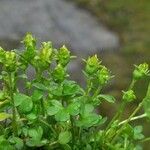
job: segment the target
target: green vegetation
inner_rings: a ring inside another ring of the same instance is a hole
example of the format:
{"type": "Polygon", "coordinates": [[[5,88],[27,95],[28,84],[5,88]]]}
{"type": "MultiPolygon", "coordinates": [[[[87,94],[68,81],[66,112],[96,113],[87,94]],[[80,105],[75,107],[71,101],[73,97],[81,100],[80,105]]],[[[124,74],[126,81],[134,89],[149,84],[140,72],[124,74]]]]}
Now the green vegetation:
{"type": "Polygon", "coordinates": [[[135,126],[132,122],[141,119],[150,119],[150,83],[148,87],[146,96],[144,96],[137,106],[125,120],[124,119],[123,113],[128,105],[137,100],[137,97],[134,86],[139,80],[144,79],[150,76],[150,72],[148,64],[145,63],[135,66],[132,76],[132,80],[128,89],[122,92],[122,97],[121,104],[114,117],[110,119],[106,116],[102,116],[98,111],[98,109],[104,101],[111,104],[115,103],[115,98],[111,95],[103,93],[103,89],[114,76],[112,76],[110,71],[103,65],[96,55],[89,57],[87,60],[83,59],[85,66],[83,72],[86,82],[86,86],[82,87],[77,83],[69,78],[67,67],[70,61],[75,57],[71,55],[69,50],[64,46],[57,50],[53,47],[51,42],[43,42],[40,49],[37,48],[35,39],[31,34],[27,34],[23,41],[25,47],[23,51],[11,50],[13,51],[6,51],[2,48],[0,48],[0,62],[2,69],[0,77],[2,84],[2,88],[0,92],[0,150],[25,150],[30,149],[34,150],[38,149],[49,150],[56,150],[60,149],[69,150],[141,150],[142,143],[150,141],[150,137],[145,137],[142,132],[142,126],[140,125],[135,126]],[[35,71],[34,78],[32,79],[28,77],[27,71],[30,67],[35,71]],[[22,86],[17,85],[21,81],[23,81],[22,86]]]}
{"type": "Polygon", "coordinates": [[[88,9],[101,20],[102,20],[103,23],[107,24],[113,31],[117,31],[120,36],[122,45],[122,49],[126,52],[134,52],[142,54],[147,54],[150,56],[149,50],[150,44],[149,36],[150,34],[150,1],[148,0],[141,0],[143,1],[137,0],[76,0],[79,4],[79,5],[88,9]]]}

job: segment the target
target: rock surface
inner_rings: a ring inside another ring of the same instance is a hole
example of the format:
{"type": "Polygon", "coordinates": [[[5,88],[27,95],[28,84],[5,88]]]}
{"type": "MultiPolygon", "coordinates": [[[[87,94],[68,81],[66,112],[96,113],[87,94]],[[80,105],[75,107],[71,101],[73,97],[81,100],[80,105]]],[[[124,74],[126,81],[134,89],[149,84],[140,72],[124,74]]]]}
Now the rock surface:
{"type": "Polygon", "coordinates": [[[15,48],[20,44],[19,42],[22,38],[26,32],[31,32],[41,41],[50,40],[57,46],[64,44],[68,45],[73,50],[75,54],[82,54],[94,52],[98,50],[105,49],[116,49],[118,46],[118,37],[113,33],[107,30],[103,25],[99,24],[93,16],[86,11],[81,9],[77,7],[72,3],[67,1],[61,0],[0,0],[0,44],[5,46],[9,48],[15,48]]]}

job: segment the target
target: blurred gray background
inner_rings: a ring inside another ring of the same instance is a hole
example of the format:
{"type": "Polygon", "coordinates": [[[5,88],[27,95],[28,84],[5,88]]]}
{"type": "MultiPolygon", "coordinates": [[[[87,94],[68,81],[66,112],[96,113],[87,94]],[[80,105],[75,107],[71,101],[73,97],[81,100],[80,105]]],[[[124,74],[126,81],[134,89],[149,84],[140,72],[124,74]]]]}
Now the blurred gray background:
{"type": "Polygon", "coordinates": [[[108,30],[105,26],[98,22],[96,18],[87,11],[83,9],[77,7],[74,3],[63,0],[0,0],[0,46],[10,50],[20,48],[21,44],[20,42],[24,36],[27,32],[31,32],[40,42],[45,41],[52,41],[55,47],[59,47],[64,44],[69,47],[73,54],[78,57],[77,61],[73,61],[69,67],[72,73],[74,79],[80,82],[82,81],[81,74],[81,57],[85,59],[88,55],[92,55],[96,53],[100,53],[102,51],[114,51],[118,48],[119,44],[119,40],[117,35],[113,32],[108,30]],[[78,72],[80,73],[78,75],[73,73],[78,72]]]}
{"type": "Polygon", "coordinates": [[[20,46],[19,42],[25,34],[26,32],[30,32],[37,37],[38,40],[42,41],[46,41],[50,40],[55,44],[53,45],[59,46],[65,44],[70,47],[72,51],[78,55],[87,53],[94,53],[103,49],[107,50],[108,49],[115,49],[119,46],[118,38],[116,34],[110,31],[103,25],[97,22],[96,18],[86,11],[82,9],[77,7],[74,3],[68,2],[64,0],[0,0],[0,45],[10,49],[16,48],[20,46]]]}

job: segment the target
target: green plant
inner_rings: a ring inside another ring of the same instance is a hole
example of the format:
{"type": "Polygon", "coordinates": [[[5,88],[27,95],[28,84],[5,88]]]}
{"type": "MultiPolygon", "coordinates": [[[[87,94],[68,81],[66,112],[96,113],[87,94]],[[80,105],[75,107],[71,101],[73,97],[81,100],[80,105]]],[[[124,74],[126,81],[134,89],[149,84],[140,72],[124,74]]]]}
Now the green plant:
{"type": "Polygon", "coordinates": [[[2,88],[0,92],[0,150],[7,150],[38,149],[38,148],[47,150],[51,149],[78,150],[134,150],[139,150],[141,141],[142,142],[150,140],[150,138],[144,138],[142,131],[142,126],[134,126],[130,124],[131,121],[143,118],[145,117],[150,118],[150,84],[146,95],[133,112],[126,120],[122,121],[122,115],[125,109],[126,104],[136,100],[134,89],[134,85],[138,80],[149,76],[149,72],[148,65],[145,63],[135,67],[133,74],[133,79],[127,91],[123,91],[122,102],[120,108],[110,122],[107,122],[107,118],[100,115],[97,110],[102,102],[106,101],[110,103],[114,103],[115,99],[113,96],[102,93],[102,89],[112,77],[110,72],[106,67],[102,65],[100,60],[95,55],[85,60],[85,68],[83,72],[87,83],[85,88],[83,88],[74,81],[70,80],[67,71],[67,65],[74,56],[71,56],[70,51],[64,46],[58,50],[53,48],[51,42],[43,42],[40,50],[37,50],[35,38],[30,34],[27,34],[23,41],[25,48],[24,52],[15,50],[11,51],[5,51],[0,47],[0,62],[2,69],[0,78],[2,84],[2,88]],[[27,74],[27,71],[30,66],[36,71],[33,79],[29,78],[27,74]],[[145,113],[138,116],[135,116],[143,106],[145,113]],[[22,87],[17,85],[22,81],[22,87]]]}

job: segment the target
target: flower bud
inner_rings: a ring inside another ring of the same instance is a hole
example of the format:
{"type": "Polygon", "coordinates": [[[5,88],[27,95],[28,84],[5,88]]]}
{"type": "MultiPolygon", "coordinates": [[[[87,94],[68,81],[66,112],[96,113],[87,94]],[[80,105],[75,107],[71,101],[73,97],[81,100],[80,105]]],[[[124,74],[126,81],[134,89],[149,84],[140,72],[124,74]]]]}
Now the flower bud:
{"type": "Polygon", "coordinates": [[[50,64],[52,55],[52,43],[50,42],[45,43],[47,42],[43,42],[42,44],[42,48],[39,55],[41,61],[42,60],[44,62],[46,62],[50,64]]]}
{"type": "Polygon", "coordinates": [[[70,55],[70,51],[65,47],[67,46],[63,45],[58,52],[57,57],[57,62],[63,66],[65,66],[69,63],[71,56],[70,55]]]}
{"type": "Polygon", "coordinates": [[[48,68],[51,62],[52,56],[52,51],[53,53],[52,46],[51,42],[43,42],[42,45],[42,47],[39,53],[35,56],[33,62],[31,63],[35,66],[33,67],[40,68],[42,70],[44,70],[48,68]]]}
{"type": "Polygon", "coordinates": [[[30,62],[34,57],[36,52],[35,53],[36,47],[36,40],[29,32],[25,37],[23,41],[24,44],[26,48],[26,51],[24,52],[24,56],[26,60],[30,62]]]}
{"type": "Polygon", "coordinates": [[[12,51],[7,51],[5,54],[5,61],[4,66],[6,67],[7,71],[8,71],[12,72],[16,70],[17,62],[16,57],[16,53],[12,51]]]}
{"type": "Polygon", "coordinates": [[[127,102],[130,102],[135,100],[136,98],[136,97],[133,90],[127,90],[129,91],[124,92],[126,91],[123,91],[123,100],[127,102]]]}
{"type": "Polygon", "coordinates": [[[100,62],[98,58],[97,59],[97,55],[95,55],[93,56],[88,58],[87,62],[86,60],[86,65],[85,69],[86,73],[88,73],[90,75],[94,73],[96,73],[100,66],[100,62]]]}
{"type": "Polygon", "coordinates": [[[102,66],[102,69],[98,70],[97,75],[98,75],[98,79],[100,84],[103,85],[107,83],[111,77],[110,75],[110,71],[104,66],[102,66]]]}
{"type": "Polygon", "coordinates": [[[143,78],[150,75],[149,72],[149,67],[147,63],[142,63],[144,64],[141,64],[138,66],[135,65],[135,69],[133,73],[133,78],[136,80],[143,78]]]}
{"type": "Polygon", "coordinates": [[[31,35],[33,34],[27,33],[23,41],[23,42],[26,47],[27,48],[31,47],[35,47],[36,43],[36,39],[31,35]]]}
{"type": "Polygon", "coordinates": [[[53,72],[53,76],[54,80],[59,81],[63,81],[65,79],[66,75],[66,74],[65,70],[61,64],[58,64],[54,70],[53,72]]]}

